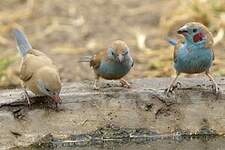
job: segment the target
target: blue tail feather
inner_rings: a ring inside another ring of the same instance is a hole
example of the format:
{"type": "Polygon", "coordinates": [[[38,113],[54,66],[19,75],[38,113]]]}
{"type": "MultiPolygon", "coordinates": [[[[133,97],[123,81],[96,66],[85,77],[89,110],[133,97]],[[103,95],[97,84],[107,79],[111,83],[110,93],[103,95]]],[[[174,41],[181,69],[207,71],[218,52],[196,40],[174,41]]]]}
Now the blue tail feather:
{"type": "Polygon", "coordinates": [[[26,36],[22,31],[18,29],[14,29],[13,31],[17,44],[17,48],[21,55],[24,57],[31,48],[32,50],[32,47],[28,40],[26,36]]]}
{"type": "Polygon", "coordinates": [[[174,39],[168,39],[168,41],[171,45],[176,46],[177,45],[177,41],[174,39]]]}

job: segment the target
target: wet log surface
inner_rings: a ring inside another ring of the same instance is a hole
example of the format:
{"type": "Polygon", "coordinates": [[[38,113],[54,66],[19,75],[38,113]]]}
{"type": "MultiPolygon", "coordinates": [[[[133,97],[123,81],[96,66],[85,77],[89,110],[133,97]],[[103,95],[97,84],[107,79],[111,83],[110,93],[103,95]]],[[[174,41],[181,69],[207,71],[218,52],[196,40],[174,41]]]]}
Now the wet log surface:
{"type": "Polygon", "coordinates": [[[61,96],[63,100],[62,104],[57,108],[48,98],[42,97],[35,97],[31,99],[32,104],[29,108],[23,97],[23,92],[21,89],[0,91],[0,148],[6,148],[18,146],[38,145],[57,146],[64,144],[84,145],[100,143],[107,141],[123,141],[127,142],[131,141],[150,140],[166,138],[174,138],[206,135],[207,136],[216,136],[225,134],[225,89],[225,78],[217,78],[216,80],[221,88],[221,93],[217,95],[212,91],[211,82],[204,78],[180,78],[181,85],[174,93],[169,96],[165,95],[164,91],[171,81],[171,78],[142,79],[132,81],[132,88],[128,89],[120,87],[118,82],[114,83],[107,81],[101,83],[101,89],[97,91],[92,89],[92,83],[88,81],[72,83],[65,83],[63,87],[61,96]]]}

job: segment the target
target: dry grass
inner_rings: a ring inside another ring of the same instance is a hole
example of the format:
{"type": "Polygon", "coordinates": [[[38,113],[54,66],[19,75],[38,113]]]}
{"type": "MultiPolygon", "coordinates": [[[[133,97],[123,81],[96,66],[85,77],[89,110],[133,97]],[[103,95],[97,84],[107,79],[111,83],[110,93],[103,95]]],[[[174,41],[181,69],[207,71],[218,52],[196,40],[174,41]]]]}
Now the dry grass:
{"type": "Polygon", "coordinates": [[[174,72],[171,66],[172,62],[172,48],[165,42],[164,38],[168,35],[173,37],[177,28],[186,22],[193,21],[199,21],[208,26],[215,36],[216,44],[215,49],[217,58],[213,70],[216,75],[225,75],[225,58],[224,54],[225,50],[224,38],[225,20],[225,1],[217,0],[213,1],[209,0],[177,0],[173,1],[157,0],[150,1],[146,0],[141,1],[137,0],[79,0],[75,1],[71,0],[56,0],[52,1],[40,0],[37,1],[33,0],[4,0],[0,2],[0,51],[2,55],[0,57],[0,86],[6,87],[19,84],[18,75],[18,57],[11,31],[15,27],[22,28],[27,34],[34,48],[40,49],[49,55],[58,65],[63,81],[70,81],[88,79],[93,79],[93,75],[87,64],[78,64],[77,61],[82,55],[90,55],[100,49],[108,46],[113,40],[122,39],[126,41],[131,48],[135,61],[135,67],[129,75],[129,78],[158,77],[171,76],[174,72]]]}

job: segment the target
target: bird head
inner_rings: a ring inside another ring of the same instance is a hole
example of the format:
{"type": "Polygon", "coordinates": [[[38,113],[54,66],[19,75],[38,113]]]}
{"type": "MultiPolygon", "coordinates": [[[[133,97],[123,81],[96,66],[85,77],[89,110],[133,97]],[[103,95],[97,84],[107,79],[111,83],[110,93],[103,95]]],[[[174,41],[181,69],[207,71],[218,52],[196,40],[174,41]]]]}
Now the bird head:
{"type": "Polygon", "coordinates": [[[128,56],[129,58],[129,48],[125,42],[120,40],[117,40],[112,43],[112,44],[108,49],[108,57],[109,59],[119,63],[123,63],[126,59],[128,56]]]}
{"type": "Polygon", "coordinates": [[[59,95],[61,90],[61,83],[59,75],[56,69],[51,68],[47,67],[46,67],[39,69],[37,76],[38,77],[37,84],[38,89],[45,95],[46,95],[52,98],[56,103],[60,103],[61,101],[61,99],[59,95]]]}
{"type": "Polygon", "coordinates": [[[208,47],[212,47],[213,43],[213,37],[209,30],[208,31],[207,27],[200,23],[196,22],[192,22],[188,23],[183,26],[179,29],[178,29],[177,33],[180,34],[182,34],[185,38],[185,39],[193,44],[197,44],[201,42],[201,44],[204,40],[206,44],[203,46],[208,47]]]}

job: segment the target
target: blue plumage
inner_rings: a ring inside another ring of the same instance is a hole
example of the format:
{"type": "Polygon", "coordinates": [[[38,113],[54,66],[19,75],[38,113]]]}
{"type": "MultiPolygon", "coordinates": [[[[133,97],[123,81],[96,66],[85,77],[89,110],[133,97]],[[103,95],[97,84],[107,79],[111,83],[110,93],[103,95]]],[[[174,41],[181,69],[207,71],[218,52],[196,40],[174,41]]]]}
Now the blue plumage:
{"type": "Polygon", "coordinates": [[[126,87],[130,88],[130,84],[124,79],[123,78],[130,70],[133,66],[134,62],[130,54],[130,52],[129,48],[125,42],[120,40],[115,40],[111,45],[111,46],[106,49],[101,50],[88,60],[89,59],[81,60],[81,62],[90,62],[90,65],[93,69],[95,73],[96,77],[93,88],[95,89],[99,89],[98,85],[97,87],[97,81],[98,83],[100,77],[109,80],[120,80],[121,84],[126,87]]]}
{"type": "Polygon", "coordinates": [[[32,49],[32,47],[27,38],[25,34],[21,31],[17,29],[14,29],[13,32],[15,36],[17,44],[17,48],[23,58],[27,53],[28,53],[28,51],[32,49]]]}
{"type": "Polygon", "coordinates": [[[213,39],[212,35],[205,26],[200,23],[195,22],[191,22],[186,24],[177,31],[177,33],[183,35],[185,39],[184,43],[180,42],[182,41],[170,40],[169,38],[168,42],[174,46],[174,67],[177,73],[176,77],[170,85],[166,92],[167,92],[167,94],[174,89],[173,87],[178,77],[181,73],[185,73],[192,74],[205,72],[205,73],[208,77],[213,83],[215,91],[217,94],[219,92],[219,88],[213,77],[210,75],[209,70],[212,65],[214,59],[214,55],[212,47],[213,47],[213,39]]]}
{"type": "Polygon", "coordinates": [[[187,46],[190,44],[186,43],[183,46],[178,49],[176,56],[176,60],[174,66],[177,72],[188,73],[199,73],[203,72],[207,70],[211,67],[213,60],[213,53],[211,49],[202,47],[200,48],[193,45],[191,48],[191,49],[187,46]]]}
{"type": "Polygon", "coordinates": [[[99,67],[96,71],[100,76],[106,79],[119,79],[126,75],[130,70],[132,66],[132,63],[133,61],[131,57],[127,60],[129,61],[124,61],[123,63],[115,62],[111,62],[103,60],[102,61],[99,67]]]}
{"type": "Polygon", "coordinates": [[[177,41],[174,39],[167,39],[167,40],[169,43],[170,44],[174,46],[178,45],[177,44],[177,41]]]}

